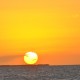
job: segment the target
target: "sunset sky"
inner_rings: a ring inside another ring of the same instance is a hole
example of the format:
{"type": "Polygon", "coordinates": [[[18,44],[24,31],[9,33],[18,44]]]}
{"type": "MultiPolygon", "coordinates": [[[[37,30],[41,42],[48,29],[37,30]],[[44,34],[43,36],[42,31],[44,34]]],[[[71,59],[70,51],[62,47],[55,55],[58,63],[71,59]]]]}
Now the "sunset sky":
{"type": "Polygon", "coordinates": [[[37,64],[41,64],[60,65],[66,65],[71,64],[69,65],[76,64],[80,64],[80,0],[0,0],[0,65],[21,65],[25,64],[23,58],[24,54],[29,51],[33,51],[37,53],[39,57],[37,64]]]}

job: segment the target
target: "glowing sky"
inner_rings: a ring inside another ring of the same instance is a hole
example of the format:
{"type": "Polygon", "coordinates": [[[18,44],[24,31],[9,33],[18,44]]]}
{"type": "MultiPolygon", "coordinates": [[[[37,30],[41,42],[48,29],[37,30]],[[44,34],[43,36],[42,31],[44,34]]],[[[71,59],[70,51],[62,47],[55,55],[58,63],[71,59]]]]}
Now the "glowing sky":
{"type": "Polygon", "coordinates": [[[80,64],[80,1],[78,0],[0,0],[0,64],[8,64],[12,65],[17,64],[25,64],[23,60],[23,56],[26,52],[31,51],[38,53],[39,57],[39,62],[38,60],[37,64],[58,64],[80,64]]]}

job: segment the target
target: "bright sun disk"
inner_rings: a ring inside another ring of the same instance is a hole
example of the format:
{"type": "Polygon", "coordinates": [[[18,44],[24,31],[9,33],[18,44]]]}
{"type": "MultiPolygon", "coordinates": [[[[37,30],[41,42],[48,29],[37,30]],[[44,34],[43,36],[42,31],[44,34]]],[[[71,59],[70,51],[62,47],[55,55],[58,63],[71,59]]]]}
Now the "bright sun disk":
{"type": "Polygon", "coordinates": [[[24,59],[25,63],[30,64],[35,64],[38,60],[38,55],[34,52],[27,52],[26,54],[25,52],[24,59]]]}

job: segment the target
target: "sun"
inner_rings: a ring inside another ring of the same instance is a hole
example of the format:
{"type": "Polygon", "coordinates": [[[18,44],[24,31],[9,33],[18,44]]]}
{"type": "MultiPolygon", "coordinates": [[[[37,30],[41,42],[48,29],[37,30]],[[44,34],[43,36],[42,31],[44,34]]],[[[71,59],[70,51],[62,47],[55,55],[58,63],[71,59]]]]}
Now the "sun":
{"type": "Polygon", "coordinates": [[[33,52],[27,52],[26,54],[25,52],[24,59],[25,63],[30,64],[34,64],[38,61],[38,57],[37,53],[33,52]]]}

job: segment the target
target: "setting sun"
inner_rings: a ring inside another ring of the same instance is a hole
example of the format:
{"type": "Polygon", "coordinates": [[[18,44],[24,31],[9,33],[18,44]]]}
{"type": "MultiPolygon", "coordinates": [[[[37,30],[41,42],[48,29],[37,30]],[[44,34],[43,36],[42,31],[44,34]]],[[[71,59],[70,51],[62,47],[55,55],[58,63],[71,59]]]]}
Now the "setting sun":
{"type": "Polygon", "coordinates": [[[38,60],[38,55],[34,52],[28,52],[24,55],[24,59],[25,63],[30,64],[35,64],[38,60]]]}

